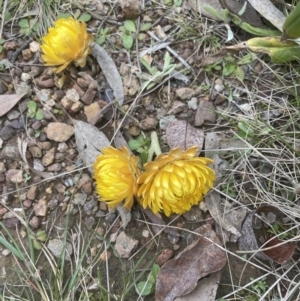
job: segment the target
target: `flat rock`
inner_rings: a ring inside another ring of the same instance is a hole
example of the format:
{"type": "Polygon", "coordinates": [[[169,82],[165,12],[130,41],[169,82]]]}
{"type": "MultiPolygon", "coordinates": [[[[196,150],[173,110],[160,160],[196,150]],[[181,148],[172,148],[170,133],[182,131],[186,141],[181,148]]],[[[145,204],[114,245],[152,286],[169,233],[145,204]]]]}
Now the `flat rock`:
{"type": "Polygon", "coordinates": [[[7,125],[7,126],[2,127],[0,130],[0,136],[4,141],[8,140],[14,136],[16,131],[11,127],[7,125]]]}
{"type": "Polygon", "coordinates": [[[74,127],[64,123],[58,122],[52,122],[48,124],[47,129],[47,136],[49,140],[53,140],[57,142],[64,142],[68,140],[74,133],[74,127]]]}
{"type": "Polygon", "coordinates": [[[153,117],[146,117],[145,119],[140,122],[140,128],[143,130],[149,130],[153,129],[158,125],[158,121],[157,118],[153,117]]]}
{"type": "Polygon", "coordinates": [[[200,126],[204,124],[206,122],[214,124],[216,121],[217,116],[216,114],[216,110],[213,104],[210,102],[204,99],[200,101],[195,117],[195,126],[200,126]]]}
{"type": "Polygon", "coordinates": [[[96,102],[84,107],[84,112],[87,118],[87,122],[90,123],[94,120],[99,113],[101,109],[101,108],[98,102],[96,102]]]}
{"type": "Polygon", "coordinates": [[[176,90],[176,95],[182,100],[189,100],[193,97],[199,95],[201,93],[201,89],[200,88],[194,89],[190,88],[187,88],[183,87],[185,88],[180,88],[176,90]]]}
{"type": "Polygon", "coordinates": [[[138,246],[138,241],[127,236],[124,231],[121,231],[119,235],[117,236],[115,245],[115,249],[118,255],[122,258],[129,258],[137,248],[138,246]]]}
{"type": "Polygon", "coordinates": [[[22,183],[23,181],[23,175],[22,170],[12,169],[11,169],[6,172],[6,177],[7,181],[9,181],[13,183],[22,183]]]}
{"type": "Polygon", "coordinates": [[[34,211],[36,216],[46,216],[48,207],[48,203],[46,199],[44,198],[40,199],[34,206],[34,211]]]}
{"type": "Polygon", "coordinates": [[[18,149],[17,142],[8,142],[3,148],[0,153],[0,159],[21,159],[21,157],[18,149]]]}
{"type": "Polygon", "coordinates": [[[69,261],[71,260],[71,256],[73,252],[72,244],[68,242],[64,245],[64,242],[62,240],[56,239],[52,239],[48,241],[48,245],[47,246],[49,250],[55,257],[60,258],[60,257],[65,249],[65,259],[69,261]]]}
{"type": "Polygon", "coordinates": [[[27,192],[26,197],[30,200],[35,200],[36,196],[37,196],[38,188],[37,186],[31,186],[27,192]]]}
{"type": "Polygon", "coordinates": [[[42,161],[43,166],[48,166],[54,162],[56,149],[54,148],[52,148],[43,156],[42,161]]]}

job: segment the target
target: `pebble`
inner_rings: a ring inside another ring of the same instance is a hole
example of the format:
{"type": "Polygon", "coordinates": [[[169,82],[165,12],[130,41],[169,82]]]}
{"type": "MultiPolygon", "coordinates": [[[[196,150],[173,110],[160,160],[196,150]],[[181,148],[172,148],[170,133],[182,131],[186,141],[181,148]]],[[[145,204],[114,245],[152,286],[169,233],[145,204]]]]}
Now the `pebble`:
{"type": "Polygon", "coordinates": [[[167,126],[170,122],[175,121],[177,120],[175,116],[173,115],[169,116],[165,116],[160,118],[159,123],[161,130],[166,130],[167,126]]]}
{"type": "Polygon", "coordinates": [[[89,105],[93,102],[95,95],[96,97],[97,92],[96,90],[89,88],[85,93],[83,97],[82,98],[83,103],[87,105],[89,105]]]}
{"type": "Polygon", "coordinates": [[[174,244],[173,247],[174,251],[178,250],[180,247],[180,245],[178,244],[174,244]]]}
{"type": "Polygon", "coordinates": [[[83,208],[86,214],[89,215],[90,215],[97,212],[98,209],[97,204],[97,200],[96,202],[93,198],[92,200],[87,202],[84,206],[83,208]]]}
{"type": "Polygon", "coordinates": [[[0,95],[2,95],[7,91],[7,87],[5,86],[3,82],[0,82],[0,95]]]}
{"type": "Polygon", "coordinates": [[[92,228],[95,224],[96,223],[95,218],[91,216],[92,217],[89,217],[84,220],[84,222],[87,227],[92,228]]]}
{"type": "Polygon", "coordinates": [[[59,142],[57,149],[59,152],[64,152],[68,149],[68,145],[64,142],[60,143],[59,142]]]}
{"type": "Polygon", "coordinates": [[[30,74],[28,73],[22,73],[21,76],[21,80],[25,82],[29,82],[32,78],[30,74]]]}
{"type": "Polygon", "coordinates": [[[69,261],[71,260],[71,256],[73,253],[72,243],[66,242],[66,245],[62,240],[56,239],[51,239],[50,241],[49,239],[47,246],[50,251],[55,257],[60,258],[64,250],[66,250],[64,255],[66,256],[64,258],[69,261]]]}
{"type": "Polygon", "coordinates": [[[37,145],[43,150],[50,150],[52,146],[52,143],[48,141],[43,141],[45,142],[38,142],[37,145]]]}
{"type": "Polygon", "coordinates": [[[40,44],[38,42],[34,41],[29,44],[29,48],[32,53],[36,53],[40,51],[40,44]]]}
{"type": "Polygon", "coordinates": [[[57,142],[64,142],[68,140],[74,133],[74,127],[64,123],[58,122],[52,122],[48,124],[47,129],[47,136],[49,140],[53,140],[57,142]]]}
{"type": "Polygon", "coordinates": [[[17,143],[7,143],[3,148],[0,154],[0,159],[14,159],[14,160],[22,158],[20,156],[20,154],[18,148],[17,143]]]}
{"type": "Polygon", "coordinates": [[[4,173],[6,170],[6,168],[4,162],[0,162],[0,173],[4,173]]]}
{"type": "Polygon", "coordinates": [[[34,159],[33,162],[33,168],[38,171],[44,171],[45,169],[41,161],[42,160],[36,159],[34,159]]]}
{"type": "Polygon", "coordinates": [[[78,102],[80,98],[80,97],[76,90],[74,89],[69,89],[68,91],[67,89],[66,96],[67,98],[74,102],[78,102]]]}
{"type": "Polygon", "coordinates": [[[49,165],[47,168],[47,170],[53,172],[57,172],[62,170],[62,164],[60,163],[56,163],[49,165]]]}
{"type": "Polygon", "coordinates": [[[177,114],[181,112],[185,109],[186,106],[187,105],[180,101],[174,101],[171,108],[167,113],[168,115],[172,115],[177,114]]]}
{"type": "Polygon", "coordinates": [[[41,223],[40,219],[36,216],[35,216],[31,218],[29,222],[30,227],[34,229],[38,229],[41,223]]]}
{"type": "Polygon", "coordinates": [[[73,204],[76,205],[84,206],[85,202],[87,198],[87,196],[85,194],[81,193],[76,193],[73,198],[72,201],[73,204]]]}
{"type": "Polygon", "coordinates": [[[55,209],[58,205],[58,200],[56,199],[51,199],[48,203],[48,208],[51,210],[55,209]]]}
{"type": "Polygon", "coordinates": [[[70,111],[73,113],[76,113],[80,111],[83,107],[84,105],[79,101],[77,102],[72,104],[71,109],[70,107],[70,111]]]}
{"type": "Polygon", "coordinates": [[[45,198],[41,198],[34,206],[34,211],[36,216],[46,216],[48,207],[48,203],[46,199],[45,198]]]}
{"type": "Polygon", "coordinates": [[[214,105],[210,102],[204,99],[202,99],[199,104],[195,117],[195,126],[200,126],[204,124],[204,122],[207,122],[213,124],[216,122],[217,117],[214,105]]]}
{"type": "Polygon", "coordinates": [[[115,250],[120,257],[123,258],[129,258],[137,248],[138,246],[138,240],[133,239],[130,237],[126,235],[124,231],[121,231],[119,235],[117,236],[115,246],[115,250]]]}
{"type": "Polygon", "coordinates": [[[27,61],[28,61],[32,58],[33,54],[30,50],[31,49],[26,49],[22,50],[22,55],[24,60],[27,61]]]}
{"type": "Polygon", "coordinates": [[[5,125],[7,126],[2,127],[0,130],[0,136],[4,141],[8,140],[14,136],[16,132],[11,126],[5,125]]]}
{"type": "Polygon", "coordinates": [[[20,84],[16,85],[15,90],[16,94],[21,94],[25,93],[27,97],[30,97],[32,92],[32,90],[30,86],[25,82],[21,82],[20,84]]]}
{"type": "Polygon", "coordinates": [[[24,200],[23,202],[23,206],[26,208],[30,208],[32,204],[32,201],[30,200],[24,200]]]}
{"type": "Polygon", "coordinates": [[[66,96],[61,99],[61,103],[64,109],[69,110],[72,106],[73,104],[72,100],[68,99],[66,96]]]}
{"type": "Polygon", "coordinates": [[[41,158],[42,156],[42,150],[37,146],[31,146],[33,147],[29,147],[29,151],[33,157],[34,158],[41,158]]]}
{"type": "Polygon", "coordinates": [[[53,87],[55,86],[55,82],[53,78],[46,74],[42,74],[39,78],[36,79],[36,85],[40,88],[44,89],[48,89],[53,87]]]}
{"type": "Polygon", "coordinates": [[[3,220],[3,223],[5,227],[10,228],[15,228],[20,225],[20,220],[18,218],[14,217],[15,218],[11,218],[3,220]]]}
{"type": "MultiPolygon", "coordinates": [[[[172,258],[174,253],[172,249],[168,248],[167,248],[163,250],[157,257],[155,261],[159,266],[163,266],[166,262],[172,258]]],[[[174,249],[174,244],[173,247],[174,249]]]]}
{"type": "Polygon", "coordinates": [[[7,114],[6,117],[7,115],[8,120],[11,120],[19,118],[21,114],[19,111],[14,110],[10,110],[7,114]]]}
{"type": "Polygon", "coordinates": [[[32,129],[36,130],[40,129],[42,125],[41,121],[38,120],[36,121],[31,125],[32,129]]]}
{"type": "Polygon", "coordinates": [[[10,41],[8,41],[4,43],[3,48],[6,50],[14,50],[18,48],[18,43],[14,40],[10,41]]]}
{"type": "Polygon", "coordinates": [[[192,97],[191,100],[190,100],[187,102],[188,108],[193,110],[197,110],[198,106],[198,99],[196,97],[192,97]]]}
{"type": "Polygon", "coordinates": [[[11,169],[6,172],[6,180],[11,182],[14,183],[22,183],[23,181],[23,174],[22,170],[12,169],[11,169]]]}
{"type": "Polygon", "coordinates": [[[148,230],[143,230],[142,232],[142,236],[146,238],[148,238],[150,233],[149,232],[148,230]]]}
{"type": "Polygon", "coordinates": [[[189,211],[183,214],[184,219],[190,222],[196,222],[203,221],[203,218],[201,210],[195,206],[193,206],[189,211]]]}
{"type": "Polygon", "coordinates": [[[91,123],[93,119],[97,116],[98,116],[99,112],[100,112],[101,108],[98,102],[95,102],[89,105],[84,107],[84,112],[86,116],[88,124],[89,123],[91,123]]]}
{"type": "Polygon", "coordinates": [[[71,177],[67,177],[64,181],[64,185],[67,187],[70,187],[74,185],[74,182],[72,178],[71,177]]]}
{"type": "Polygon", "coordinates": [[[117,216],[115,212],[110,212],[106,215],[105,220],[106,222],[110,224],[112,224],[116,218],[117,216]]]}
{"type": "Polygon", "coordinates": [[[147,130],[156,129],[154,128],[158,125],[158,121],[157,118],[153,117],[146,117],[144,120],[140,121],[140,128],[143,130],[147,130]]]}
{"type": "Polygon", "coordinates": [[[40,75],[41,75],[42,71],[43,73],[43,68],[42,68],[39,66],[31,66],[31,68],[30,75],[35,78],[36,77],[40,75]]]}
{"type": "Polygon", "coordinates": [[[56,149],[54,147],[52,148],[43,156],[42,161],[43,166],[48,166],[54,162],[56,149]]]}
{"type": "Polygon", "coordinates": [[[27,190],[26,197],[30,200],[35,200],[38,192],[38,187],[36,186],[31,186],[28,191],[27,190]]]}
{"type": "Polygon", "coordinates": [[[101,257],[99,257],[101,261],[106,261],[111,258],[111,252],[110,252],[106,250],[99,256],[101,257]]]}
{"type": "Polygon", "coordinates": [[[189,100],[193,97],[199,95],[201,92],[201,88],[194,89],[188,88],[180,88],[176,90],[176,95],[182,100],[189,100]]]}
{"type": "Polygon", "coordinates": [[[3,257],[4,256],[9,256],[7,255],[11,254],[11,251],[8,249],[4,249],[2,252],[3,257]]]}

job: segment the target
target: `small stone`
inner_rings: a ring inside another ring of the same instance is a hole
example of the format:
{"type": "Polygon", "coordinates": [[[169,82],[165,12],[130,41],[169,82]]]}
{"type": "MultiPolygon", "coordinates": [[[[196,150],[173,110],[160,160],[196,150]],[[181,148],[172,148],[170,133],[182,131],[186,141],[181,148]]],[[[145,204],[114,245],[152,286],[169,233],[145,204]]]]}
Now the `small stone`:
{"type": "Polygon", "coordinates": [[[91,123],[93,119],[97,116],[98,116],[99,112],[100,112],[101,108],[98,102],[95,102],[89,105],[84,107],[84,112],[86,116],[88,124],[89,123],[91,123]]]}
{"type": "Polygon", "coordinates": [[[6,180],[11,182],[14,183],[22,183],[23,181],[23,174],[22,170],[11,169],[6,172],[6,180]]]}
{"type": "Polygon", "coordinates": [[[188,108],[193,110],[197,110],[198,106],[198,101],[196,97],[192,97],[190,101],[187,102],[188,106],[188,108]]]}
{"type": "Polygon", "coordinates": [[[91,216],[91,217],[86,218],[84,221],[85,225],[89,228],[91,228],[95,225],[95,221],[96,222],[94,217],[91,216]]]}
{"type": "Polygon", "coordinates": [[[90,195],[92,192],[93,188],[92,183],[92,179],[89,175],[85,174],[84,173],[78,183],[78,188],[87,195],[90,195]]]}
{"type": "Polygon", "coordinates": [[[6,170],[6,168],[4,162],[0,162],[0,173],[4,173],[6,170]]]}
{"type": "Polygon", "coordinates": [[[33,147],[29,147],[29,151],[33,157],[34,158],[40,158],[42,157],[42,153],[41,149],[37,146],[31,146],[33,147]]]}
{"type": "Polygon", "coordinates": [[[77,83],[82,89],[87,90],[87,89],[89,86],[89,81],[83,78],[77,78],[77,83]]]}
{"type": "Polygon", "coordinates": [[[87,196],[85,194],[81,193],[76,193],[73,198],[72,201],[73,204],[76,205],[84,206],[87,196]]]}
{"type": "Polygon", "coordinates": [[[30,74],[28,73],[22,73],[21,76],[21,80],[25,82],[28,82],[32,79],[30,74]]]}
{"type": "Polygon", "coordinates": [[[224,91],[225,87],[223,83],[223,80],[221,79],[217,79],[215,82],[214,90],[218,93],[222,93],[224,91]]]}
{"type": "Polygon", "coordinates": [[[205,202],[200,202],[199,205],[199,209],[203,211],[203,212],[207,212],[208,210],[207,206],[205,202]]]}
{"type": "Polygon", "coordinates": [[[76,113],[80,111],[83,107],[84,105],[79,101],[77,102],[72,104],[71,109],[70,107],[70,111],[73,113],[76,113]]]}
{"type": "Polygon", "coordinates": [[[53,164],[48,166],[47,169],[49,171],[53,172],[57,172],[62,170],[62,164],[60,163],[55,163],[53,164]]]}
{"type": "Polygon", "coordinates": [[[31,125],[32,129],[37,130],[39,130],[40,129],[42,125],[41,121],[38,120],[36,121],[31,125]]]}
{"type": "Polygon", "coordinates": [[[29,50],[31,49],[26,49],[22,50],[22,55],[24,60],[27,61],[31,59],[33,55],[33,53],[29,50]]]}
{"type": "Polygon", "coordinates": [[[43,68],[40,66],[31,66],[31,68],[30,75],[34,78],[35,78],[40,75],[41,75],[42,71],[43,73],[43,68]]]}
{"type": "MultiPolygon", "coordinates": [[[[155,261],[155,263],[156,263],[160,266],[162,266],[169,260],[173,257],[173,253],[174,253],[172,249],[167,248],[163,250],[157,257],[155,261]]],[[[174,249],[174,244],[173,247],[174,249]]]]}
{"type": "Polygon", "coordinates": [[[48,203],[48,208],[51,210],[55,209],[58,205],[58,200],[56,199],[51,199],[48,203]]]}
{"type": "Polygon", "coordinates": [[[0,208],[0,217],[1,217],[9,210],[5,208],[0,208]]]}
{"type": "Polygon", "coordinates": [[[18,43],[14,40],[10,41],[8,41],[4,43],[3,48],[6,50],[16,50],[18,47],[18,43]]]}
{"type": "Polygon", "coordinates": [[[141,11],[141,9],[140,2],[135,0],[120,0],[119,2],[122,9],[122,13],[123,13],[125,19],[135,19],[140,15],[141,11]]]}
{"type": "Polygon", "coordinates": [[[93,102],[95,95],[96,97],[97,92],[96,90],[89,88],[85,93],[83,97],[82,98],[82,102],[87,105],[89,105],[93,102]]]}
{"type": "Polygon", "coordinates": [[[166,130],[167,126],[169,123],[177,120],[175,116],[173,115],[169,116],[167,116],[161,117],[159,121],[160,129],[162,130],[166,130]]]}
{"type": "Polygon", "coordinates": [[[96,230],[97,233],[102,236],[105,234],[105,229],[102,227],[97,227],[96,230]]]}
{"type": "Polygon", "coordinates": [[[80,98],[80,97],[76,90],[74,89],[69,89],[68,91],[67,89],[66,96],[67,98],[73,102],[78,102],[80,98]]]}
{"type": "Polygon", "coordinates": [[[27,192],[26,197],[30,200],[35,200],[38,192],[38,187],[36,186],[31,186],[27,192]]]}
{"type": "Polygon", "coordinates": [[[37,78],[35,82],[36,82],[37,86],[42,89],[47,89],[51,88],[55,86],[55,82],[53,78],[46,74],[42,74],[39,78],[37,78]]]}
{"type": "Polygon", "coordinates": [[[64,142],[68,140],[74,133],[74,127],[64,123],[58,122],[52,122],[48,124],[47,131],[47,135],[48,139],[53,140],[57,142],[64,142]]]}
{"type": "Polygon", "coordinates": [[[199,88],[195,89],[187,88],[180,88],[176,90],[176,95],[182,100],[189,100],[193,97],[199,95],[201,93],[201,89],[199,88]]]}
{"type": "Polygon", "coordinates": [[[223,104],[226,100],[227,102],[227,97],[221,94],[219,94],[215,100],[214,103],[216,105],[218,105],[223,104]]]}
{"type": "Polygon", "coordinates": [[[48,141],[43,141],[45,142],[38,142],[37,144],[40,148],[42,150],[50,150],[52,146],[52,143],[48,141]]]}
{"type": "Polygon", "coordinates": [[[174,252],[175,251],[179,249],[180,247],[180,245],[178,244],[174,244],[173,247],[174,252]]]}
{"type": "Polygon", "coordinates": [[[40,44],[38,42],[34,41],[29,44],[29,48],[32,53],[36,53],[40,51],[40,44]]]}
{"type": "Polygon", "coordinates": [[[32,201],[30,200],[27,200],[23,201],[23,206],[26,208],[30,208],[32,204],[32,201]]]}
{"type": "Polygon", "coordinates": [[[17,94],[21,94],[25,93],[27,97],[30,97],[32,92],[32,90],[30,86],[25,82],[21,82],[18,86],[17,84],[15,89],[16,93],[17,94]]]}
{"type": "Polygon", "coordinates": [[[60,143],[59,142],[57,149],[57,151],[61,152],[65,152],[68,148],[68,145],[64,142],[60,143]]]}
{"type": "Polygon", "coordinates": [[[55,257],[60,258],[63,252],[65,251],[65,259],[69,261],[71,260],[71,256],[73,252],[72,244],[68,242],[67,241],[64,245],[64,241],[57,239],[52,239],[48,241],[48,245],[47,246],[50,251],[55,257]]]}
{"type": "Polygon", "coordinates": [[[92,200],[86,203],[83,208],[84,208],[85,213],[88,215],[90,215],[94,213],[98,210],[97,206],[97,202],[96,201],[92,199],[92,200]]]}
{"type": "Polygon", "coordinates": [[[204,99],[202,99],[199,104],[195,117],[195,126],[199,126],[203,125],[205,121],[210,123],[213,124],[216,122],[217,115],[216,114],[216,110],[213,104],[210,102],[204,99]]]}
{"type": "Polygon", "coordinates": [[[157,118],[153,117],[147,117],[147,118],[141,121],[140,124],[140,128],[143,130],[149,130],[153,129],[158,125],[158,121],[157,118]]]}
{"type": "Polygon", "coordinates": [[[61,103],[64,109],[69,110],[72,106],[73,104],[72,100],[68,99],[66,96],[61,99],[61,103]]]}
{"type": "Polygon", "coordinates": [[[11,251],[8,249],[4,249],[2,252],[3,257],[4,256],[9,256],[7,255],[11,254],[11,251]]]}
{"type": "Polygon", "coordinates": [[[56,149],[54,148],[52,148],[43,156],[42,161],[43,166],[47,166],[53,163],[54,162],[56,149]]]}
{"type": "Polygon", "coordinates": [[[106,250],[100,255],[99,259],[100,257],[100,260],[105,261],[107,261],[109,258],[110,260],[111,254],[112,253],[106,250]]]}
{"type": "Polygon", "coordinates": [[[192,222],[198,222],[203,221],[203,218],[201,210],[195,206],[193,206],[189,211],[183,214],[183,216],[187,221],[192,222]]]}
{"type": "Polygon", "coordinates": [[[119,235],[117,237],[115,245],[115,250],[120,257],[123,258],[129,258],[137,248],[138,246],[138,241],[127,236],[124,231],[121,231],[119,235]]]}
{"type": "MultiPolygon", "coordinates": [[[[4,139],[0,138],[0,150],[2,148],[3,144],[3,140],[4,139]]],[[[0,95],[1,95],[1,94],[0,93],[0,95]]]]}
{"type": "Polygon", "coordinates": [[[20,220],[18,218],[14,217],[15,218],[11,218],[3,220],[3,223],[5,227],[14,229],[18,226],[20,225],[20,220]]]}
{"type": "Polygon", "coordinates": [[[36,216],[35,216],[31,218],[29,222],[30,227],[34,229],[38,229],[41,223],[40,219],[36,216]]]}
{"type": "Polygon", "coordinates": [[[147,230],[143,230],[142,232],[142,236],[148,238],[149,236],[149,231],[147,230]]]}
{"type": "Polygon", "coordinates": [[[105,221],[110,224],[112,224],[115,220],[117,216],[114,212],[109,212],[105,217],[105,221]]]}
{"type": "Polygon", "coordinates": [[[171,108],[168,112],[168,113],[166,114],[171,115],[177,114],[181,112],[185,109],[186,106],[187,105],[179,101],[174,101],[171,108]]]}
{"type": "Polygon", "coordinates": [[[107,203],[102,201],[101,202],[100,200],[99,205],[100,210],[105,211],[107,211],[108,207],[107,208],[107,203]]]}
{"type": "Polygon", "coordinates": [[[41,161],[42,160],[36,159],[34,159],[33,162],[33,168],[38,171],[44,171],[45,169],[41,161]]]}
{"type": "Polygon", "coordinates": [[[50,186],[46,188],[45,191],[47,194],[52,194],[53,191],[52,186],[50,186]]]}
{"type": "Polygon", "coordinates": [[[47,200],[44,198],[40,199],[34,206],[34,211],[36,216],[46,216],[47,212],[48,206],[47,200]]]}
{"type": "Polygon", "coordinates": [[[13,128],[7,125],[3,127],[0,130],[0,136],[4,141],[8,140],[14,136],[16,132],[13,128]]]}

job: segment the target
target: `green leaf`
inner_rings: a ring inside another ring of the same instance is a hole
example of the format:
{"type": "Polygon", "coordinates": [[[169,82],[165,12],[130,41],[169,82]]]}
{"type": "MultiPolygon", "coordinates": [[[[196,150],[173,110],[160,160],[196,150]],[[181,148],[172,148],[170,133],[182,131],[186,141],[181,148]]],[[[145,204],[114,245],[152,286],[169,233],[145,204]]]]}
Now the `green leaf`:
{"type": "Polygon", "coordinates": [[[152,268],[152,271],[151,272],[154,278],[156,279],[160,270],[160,266],[158,264],[154,264],[152,268]]]}
{"type": "Polygon", "coordinates": [[[0,44],[0,54],[3,50],[3,48],[0,44]]]}
{"type": "Polygon", "coordinates": [[[43,110],[39,108],[36,113],[35,118],[38,120],[42,120],[43,118],[43,110]]]}
{"type": "Polygon", "coordinates": [[[239,122],[238,124],[238,128],[248,136],[251,137],[253,137],[254,133],[254,132],[250,127],[250,126],[243,122],[239,122]]]}
{"type": "Polygon", "coordinates": [[[171,0],[164,0],[163,3],[165,5],[171,6],[173,3],[173,1],[171,0]]]}
{"type": "Polygon", "coordinates": [[[35,114],[37,107],[37,106],[36,102],[32,101],[29,101],[27,105],[29,111],[34,112],[35,114]]]}
{"type": "Polygon", "coordinates": [[[227,63],[223,68],[223,76],[227,76],[231,74],[235,71],[236,67],[236,64],[232,63],[227,63]]]}
{"type": "Polygon", "coordinates": [[[78,21],[88,22],[91,18],[91,15],[87,13],[82,13],[78,19],[78,21]]]}
{"type": "Polygon", "coordinates": [[[133,42],[133,39],[131,35],[128,35],[124,34],[123,36],[122,34],[122,38],[123,46],[128,50],[130,50],[132,48],[134,40],[133,42]]]}
{"type": "Polygon", "coordinates": [[[147,31],[152,27],[152,23],[143,23],[142,25],[141,23],[140,30],[141,31],[147,31]]]}
{"type": "Polygon", "coordinates": [[[57,16],[57,19],[65,19],[73,16],[69,13],[65,13],[59,12],[57,16]]]}
{"type": "Polygon", "coordinates": [[[245,75],[244,71],[240,66],[236,66],[236,70],[235,68],[234,73],[239,80],[243,82],[245,77],[245,75]]]}
{"type": "Polygon", "coordinates": [[[103,35],[99,36],[96,40],[96,43],[101,46],[102,45],[105,43],[106,37],[103,35]]]}
{"type": "Polygon", "coordinates": [[[127,20],[124,22],[124,26],[127,31],[132,32],[136,32],[136,28],[135,23],[131,20],[127,20]]]}
{"type": "Polygon", "coordinates": [[[143,281],[141,282],[139,282],[136,287],[138,293],[142,296],[147,296],[153,293],[154,291],[154,284],[149,282],[143,281]]]}
{"type": "Polygon", "coordinates": [[[19,24],[19,25],[22,29],[26,29],[24,28],[28,29],[30,27],[29,23],[27,19],[21,19],[18,24],[19,24]]]}
{"type": "Polygon", "coordinates": [[[2,37],[0,40],[0,45],[2,45],[6,42],[5,41],[2,37]]]}
{"type": "Polygon", "coordinates": [[[183,2],[182,0],[174,0],[174,3],[176,7],[181,7],[181,6],[183,2]]]}
{"type": "Polygon", "coordinates": [[[130,140],[129,139],[128,144],[129,148],[134,151],[135,150],[139,149],[143,144],[139,141],[134,139],[130,140]]]}

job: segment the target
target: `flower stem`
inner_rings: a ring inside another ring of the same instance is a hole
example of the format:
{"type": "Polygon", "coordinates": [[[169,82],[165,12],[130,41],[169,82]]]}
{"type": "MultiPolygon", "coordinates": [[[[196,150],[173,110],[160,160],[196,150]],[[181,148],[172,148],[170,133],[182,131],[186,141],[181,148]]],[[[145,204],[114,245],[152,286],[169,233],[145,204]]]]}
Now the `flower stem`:
{"type": "Polygon", "coordinates": [[[147,162],[151,161],[155,152],[156,155],[157,156],[162,153],[161,150],[158,138],[156,131],[153,131],[151,134],[151,144],[149,149],[148,154],[147,162]]]}

